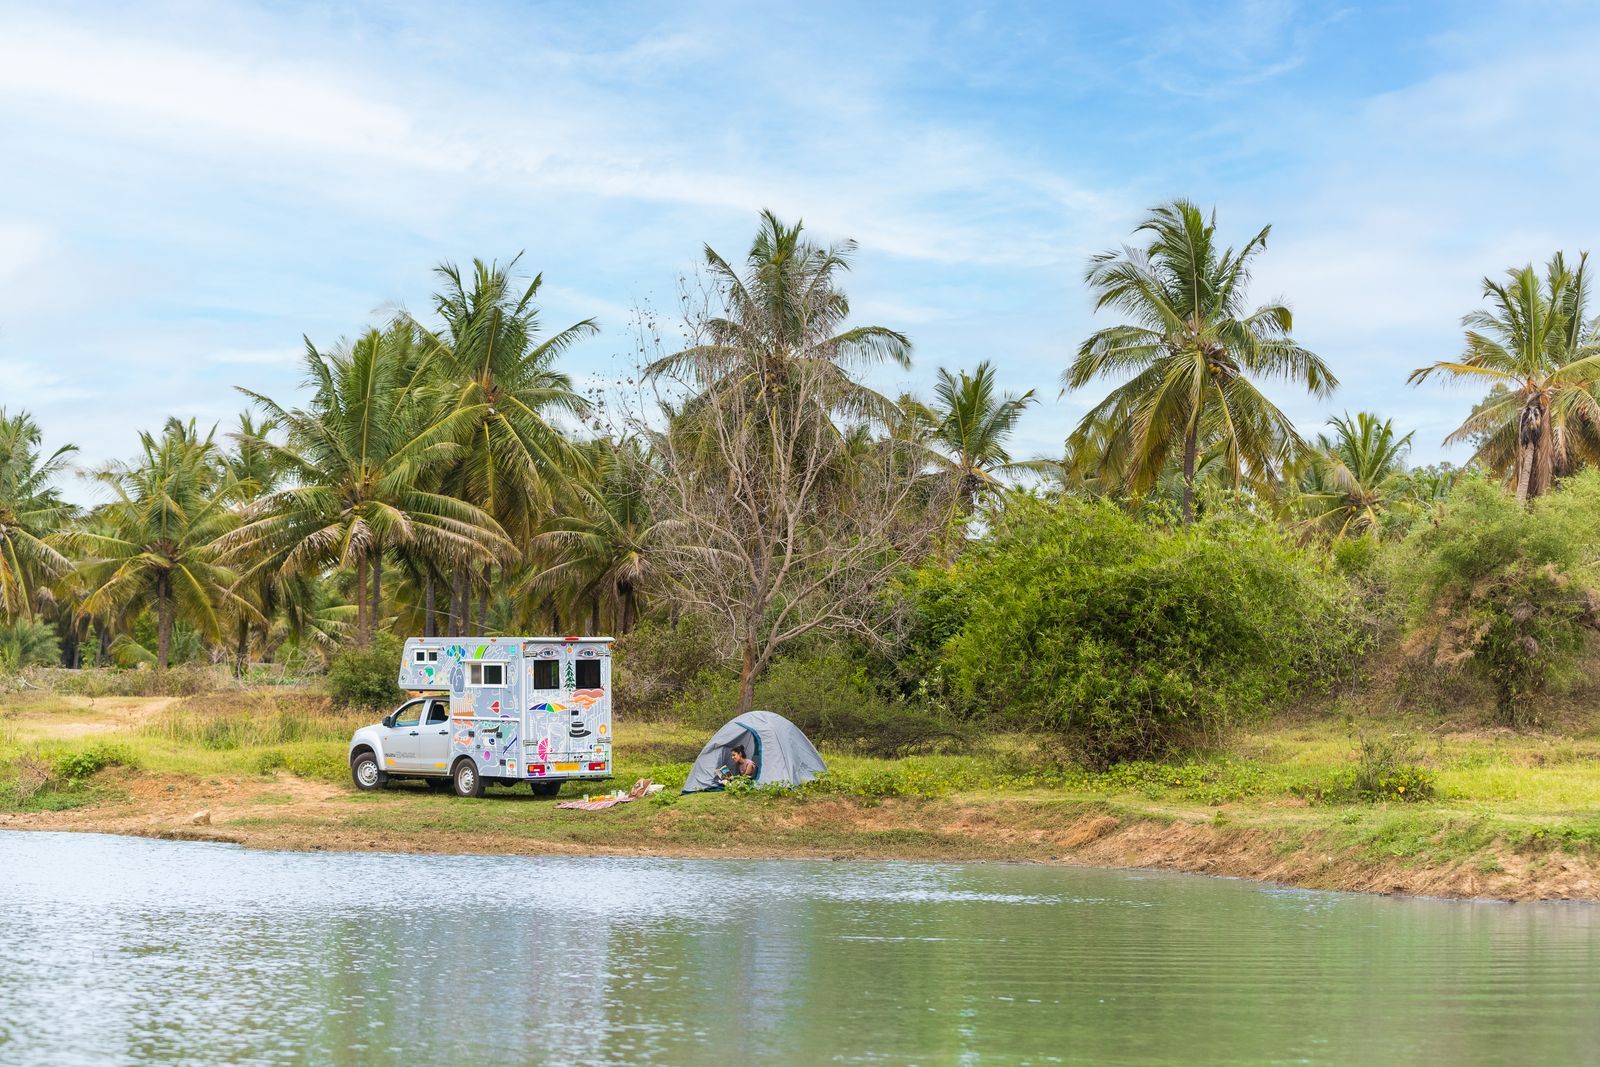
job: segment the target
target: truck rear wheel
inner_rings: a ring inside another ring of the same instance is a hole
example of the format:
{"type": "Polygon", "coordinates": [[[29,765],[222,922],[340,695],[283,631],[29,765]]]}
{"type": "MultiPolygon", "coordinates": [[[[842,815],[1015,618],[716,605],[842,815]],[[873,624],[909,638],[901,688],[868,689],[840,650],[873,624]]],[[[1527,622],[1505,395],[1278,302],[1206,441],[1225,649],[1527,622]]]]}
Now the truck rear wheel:
{"type": "Polygon", "coordinates": [[[351,768],[353,781],[359,790],[370,791],[381,789],[387,784],[388,776],[379,765],[375,756],[370,752],[362,752],[352,762],[351,768]]]}
{"type": "Polygon", "coordinates": [[[542,781],[536,780],[529,783],[534,795],[540,797],[554,797],[558,795],[561,785],[561,781],[542,781]]]}
{"type": "Polygon", "coordinates": [[[473,798],[481,797],[484,790],[484,779],[471,759],[461,759],[456,765],[452,772],[451,778],[454,794],[460,797],[473,798]]]}

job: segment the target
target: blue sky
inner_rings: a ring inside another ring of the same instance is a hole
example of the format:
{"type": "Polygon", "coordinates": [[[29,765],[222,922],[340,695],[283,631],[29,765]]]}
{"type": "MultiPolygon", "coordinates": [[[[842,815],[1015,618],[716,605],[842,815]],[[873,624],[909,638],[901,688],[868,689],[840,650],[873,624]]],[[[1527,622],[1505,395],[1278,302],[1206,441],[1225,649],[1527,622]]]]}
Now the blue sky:
{"type": "Polygon", "coordinates": [[[1005,387],[1039,391],[1015,451],[1052,454],[1093,396],[1058,397],[1058,374],[1096,321],[1079,280],[1087,256],[1123,241],[1146,207],[1177,195],[1215,206],[1231,240],[1274,224],[1252,294],[1291,302],[1300,339],[1332,364],[1344,385],[1330,404],[1271,388],[1306,433],[1341,410],[1372,409],[1417,432],[1414,460],[1464,457],[1439,446],[1474,398],[1442,386],[1406,387],[1407,371],[1460,350],[1459,316],[1476,305],[1482,275],[1594,244],[1593,176],[1600,167],[1600,10],[1579,3],[1314,5],[1286,2],[1133,4],[657,4],[301,5],[0,3],[0,406],[33,410],[52,444],[76,441],[88,463],[127,454],[167,413],[229,423],[243,402],[232,385],[292,398],[302,334],[329,345],[400,305],[424,312],[437,261],[513,256],[544,275],[548,325],[597,316],[604,333],[574,353],[567,368],[584,384],[608,381],[632,365],[631,308],[671,305],[675,278],[696,264],[702,244],[741,255],[763,207],[861,247],[849,285],[858,320],[904,329],[916,344],[915,368],[874,374],[881,389],[927,388],[936,368],[995,360],[1005,387]]]}

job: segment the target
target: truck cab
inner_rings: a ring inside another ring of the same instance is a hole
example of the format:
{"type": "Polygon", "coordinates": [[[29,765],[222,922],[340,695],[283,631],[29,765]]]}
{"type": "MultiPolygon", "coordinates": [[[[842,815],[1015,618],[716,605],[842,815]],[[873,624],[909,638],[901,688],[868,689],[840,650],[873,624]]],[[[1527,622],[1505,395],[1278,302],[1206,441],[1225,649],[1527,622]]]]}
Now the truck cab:
{"type": "Polygon", "coordinates": [[[487,784],[515,785],[526,780],[537,795],[554,795],[566,780],[601,780],[611,777],[610,637],[527,637],[471,638],[408,638],[399,667],[398,684],[414,694],[379,723],[357,729],[350,742],[349,759],[353,781],[360,790],[382,789],[391,779],[423,779],[436,788],[451,788],[460,796],[479,796],[487,784]]]}

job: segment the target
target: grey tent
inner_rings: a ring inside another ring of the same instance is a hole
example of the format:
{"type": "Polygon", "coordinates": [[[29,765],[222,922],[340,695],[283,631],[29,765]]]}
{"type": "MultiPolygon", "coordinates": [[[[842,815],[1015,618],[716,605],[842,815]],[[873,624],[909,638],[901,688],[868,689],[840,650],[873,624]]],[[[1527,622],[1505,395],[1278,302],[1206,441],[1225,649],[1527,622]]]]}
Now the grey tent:
{"type": "Polygon", "coordinates": [[[701,751],[686,780],[683,793],[722,789],[722,779],[718,769],[730,766],[730,751],[740,746],[757,765],[756,783],[763,786],[775,784],[798,785],[809,781],[827,769],[816,749],[800,729],[781,715],[768,711],[754,710],[731,720],[716,732],[701,751]]]}

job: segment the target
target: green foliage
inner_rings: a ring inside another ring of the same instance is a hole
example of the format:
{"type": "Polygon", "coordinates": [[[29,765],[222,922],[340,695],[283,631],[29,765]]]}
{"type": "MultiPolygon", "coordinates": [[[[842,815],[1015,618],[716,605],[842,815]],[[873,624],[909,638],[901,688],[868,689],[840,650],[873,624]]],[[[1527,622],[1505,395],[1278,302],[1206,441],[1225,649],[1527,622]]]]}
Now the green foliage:
{"type": "Polygon", "coordinates": [[[335,655],[330,665],[327,678],[328,690],[336,704],[369,708],[392,708],[404,698],[396,682],[403,646],[400,639],[389,633],[383,632],[376,635],[368,647],[348,647],[335,655]]]}
{"type": "Polygon", "coordinates": [[[1395,580],[1411,611],[1406,651],[1439,667],[1465,666],[1487,680],[1495,690],[1499,718],[1508,725],[1524,725],[1534,719],[1533,699],[1572,667],[1585,645],[1587,633],[1600,628],[1600,602],[1591,560],[1600,539],[1600,472],[1590,468],[1525,509],[1484,477],[1463,478],[1433,522],[1415,532],[1407,541],[1395,580]]]}
{"type": "Polygon", "coordinates": [[[938,653],[969,713],[996,724],[1069,731],[1092,767],[1161,754],[1271,710],[1301,688],[1333,682],[1367,640],[1350,587],[1317,556],[1294,545],[1279,532],[1247,516],[1215,513],[1192,527],[1175,530],[1148,526],[1107,504],[1065,500],[1053,503],[1014,493],[993,517],[994,534],[951,568],[928,569],[913,582],[914,610],[923,619],[912,626],[912,659],[927,659],[935,635],[949,633],[938,653]]]}
{"type": "Polygon", "coordinates": [[[103,744],[97,744],[74,750],[57,757],[53,762],[52,767],[55,777],[70,787],[93,776],[107,767],[129,763],[131,759],[125,751],[115,746],[103,744]]]}
{"type": "Polygon", "coordinates": [[[648,619],[631,632],[618,638],[613,648],[613,687],[616,710],[632,719],[647,719],[659,717],[692,688],[702,673],[719,665],[722,659],[720,639],[708,621],[697,615],[685,615],[674,625],[648,619]]]}
{"type": "Polygon", "coordinates": [[[1394,734],[1386,737],[1358,734],[1355,767],[1340,770],[1323,780],[1308,784],[1297,791],[1308,799],[1318,803],[1380,802],[1384,801],[1415,802],[1431,799],[1436,795],[1436,774],[1421,764],[1422,754],[1405,734],[1394,734]]]}
{"type": "Polygon", "coordinates": [[[54,665],[60,661],[59,642],[53,628],[41,622],[26,618],[19,618],[8,623],[0,623],[0,671],[16,671],[33,665],[54,665]]]}

